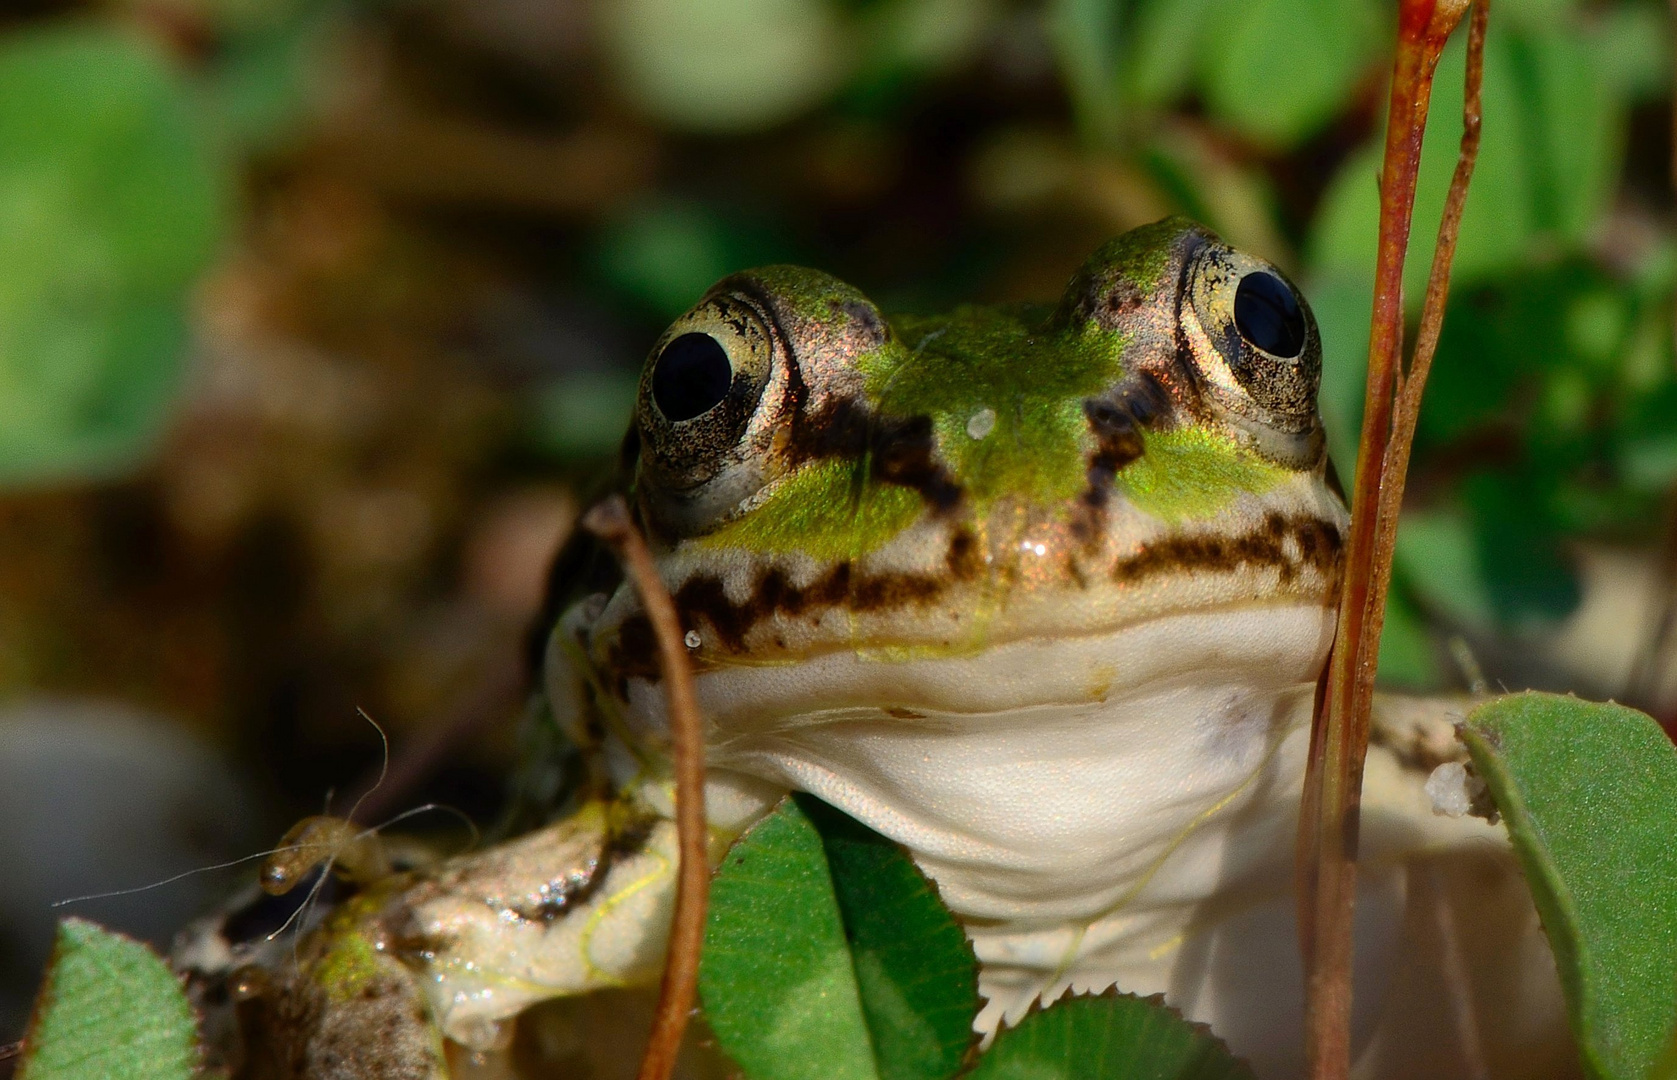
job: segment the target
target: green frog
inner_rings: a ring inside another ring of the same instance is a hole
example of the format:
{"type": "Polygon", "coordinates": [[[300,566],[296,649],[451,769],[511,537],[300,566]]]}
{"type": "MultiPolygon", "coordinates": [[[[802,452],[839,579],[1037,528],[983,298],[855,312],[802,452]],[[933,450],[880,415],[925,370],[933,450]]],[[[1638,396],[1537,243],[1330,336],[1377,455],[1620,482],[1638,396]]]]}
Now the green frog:
{"type": "MultiPolygon", "coordinates": [[[[1131,231],[1097,250],[1054,306],[964,307],[944,316],[887,318],[863,293],[817,270],[776,266],[724,278],[657,341],[644,368],[624,459],[628,496],[679,610],[707,733],[707,809],[714,859],[790,790],[808,791],[904,846],[964,926],[981,964],[979,1034],[985,1037],[1069,990],[1153,992],[1216,1031],[1268,1077],[1299,1071],[1302,992],[1293,919],[1292,849],[1312,696],[1333,636],[1347,512],[1326,458],[1316,396],[1323,362],[1318,327],[1300,292],[1282,271],[1175,217],[1131,231]]],[[[402,985],[408,1010],[454,1042],[493,1054],[518,1012],[546,998],[657,982],[673,900],[676,851],[665,706],[651,628],[634,592],[584,537],[562,560],[564,594],[545,646],[546,711],[591,763],[580,810],[521,838],[374,887],[335,914],[311,954],[316,985],[402,985]]],[[[1461,757],[1446,716],[1387,707],[1367,773],[1358,933],[1359,1075],[1535,1075],[1567,1059],[1553,968],[1500,829],[1479,818],[1435,815],[1423,785],[1432,767],[1461,757]],[[1522,1018],[1509,1034],[1497,1012],[1522,1018]]],[[[327,1024],[285,1052],[318,1062],[327,1024]]]]}

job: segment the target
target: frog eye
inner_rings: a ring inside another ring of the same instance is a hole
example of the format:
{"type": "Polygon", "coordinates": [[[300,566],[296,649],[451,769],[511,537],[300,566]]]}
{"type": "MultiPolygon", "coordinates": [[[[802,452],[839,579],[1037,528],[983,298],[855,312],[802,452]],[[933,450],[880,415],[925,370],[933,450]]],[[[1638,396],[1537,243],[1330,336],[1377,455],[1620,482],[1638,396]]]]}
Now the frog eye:
{"type": "Polygon", "coordinates": [[[651,390],[654,404],[667,420],[676,423],[689,421],[712,410],[726,398],[733,379],[733,366],[723,345],[711,333],[689,332],[676,337],[663,347],[653,364],[651,390]]]}
{"type": "Polygon", "coordinates": [[[1296,358],[1303,350],[1306,338],[1306,323],[1297,299],[1291,289],[1276,276],[1265,271],[1255,271],[1242,277],[1236,291],[1233,310],[1235,327],[1247,343],[1262,351],[1284,359],[1296,358]]]}
{"type": "Polygon", "coordinates": [[[1187,303],[1179,310],[1182,355],[1190,361],[1204,396],[1225,421],[1248,433],[1273,459],[1297,463],[1314,462],[1321,440],[1315,401],[1321,375],[1321,347],[1318,331],[1305,300],[1277,268],[1212,239],[1195,252],[1186,270],[1187,303]]]}
{"type": "Polygon", "coordinates": [[[670,328],[650,356],[641,378],[637,415],[643,457],[653,468],[660,488],[688,490],[714,478],[727,465],[755,411],[770,370],[773,345],[766,317],[745,297],[722,293],[708,297],[670,328]]]}

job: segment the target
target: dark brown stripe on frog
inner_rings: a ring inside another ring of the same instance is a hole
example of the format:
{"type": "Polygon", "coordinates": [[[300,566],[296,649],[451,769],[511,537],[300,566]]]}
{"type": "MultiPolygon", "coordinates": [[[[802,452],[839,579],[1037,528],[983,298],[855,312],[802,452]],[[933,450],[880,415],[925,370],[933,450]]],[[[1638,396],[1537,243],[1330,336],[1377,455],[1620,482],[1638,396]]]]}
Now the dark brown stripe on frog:
{"type": "Polygon", "coordinates": [[[1327,578],[1336,579],[1343,541],[1337,524],[1311,515],[1287,516],[1271,512],[1259,528],[1237,537],[1208,534],[1167,537],[1145,546],[1138,554],[1119,560],[1114,566],[1111,577],[1116,583],[1131,584],[1162,574],[1200,572],[1232,572],[1249,568],[1276,568],[1282,584],[1291,583],[1304,569],[1312,569],[1327,578]],[[1296,556],[1288,552],[1287,540],[1292,540],[1298,551],[1296,556]]]}
{"type": "Polygon", "coordinates": [[[1089,459],[1088,474],[1089,485],[1083,496],[1085,502],[1103,506],[1111,494],[1113,481],[1118,472],[1144,454],[1143,431],[1157,427],[1172,416],[1173,409],[1169,394],[1154,374],[1142,372],[1119,386],[1111,396],[1085,399],[1084,412],[1097,444],[1089,459]]]}
{"type": "Polygon", "coordinates": [[[1105,533],[1106,512],[1117,473],[1146,453],[1142,431],[1157,427],[1172,416],[1173,409],[1168,392],[1153,373],[1142,372],[1122,384],[1109,396],[1091,398],[1084,400],[1084,412],[1096,445],[1089,457],[1086,472],[1087,484],[1071,523],[1074,534],[1082,540],[1085,555],[1093,555],[1105,533]]]}
{"type": "Polygon", "coordinates": [[[933,508],[946,513],[958,507],[963,497],[963,488],[937,456],[931,417],[924,415],[902,418],[879,416],[854,397],[832,400],[813,414],[800,403],[793,416],[788,451],[792,462],[836,457],[856,461],[867,460],[870,479],[916,490],[933,508]]]}
{"type": "MultiPolygon", "coordinates": [[[[945,573],[937,575],[905,573],[866,575],[857,572],[850,561],[841,561],[806,586],[794,586],[782,568],[769,568],[759,576],[746,599],[737,603],[728,596],[720,578],[706,574],[692,576],[677,589],[674,599],[684,630],[711,630],[723,652],[745,652],[747,634],[760,622],[778,616],[797,616],[837,608],[857,612],[892,610],[933,601],[953,583],[974,580],[983,564],[974,534],[962,527],[952,535],[945,556],[945,573]]],[[[655,642],[646,616],[639,614],[627,618],[610,653],[610,664],[618,676],[658,677],[655,642]]]]}
{"type": "MultiPolygon", "coordinates": [[[[841,562],[806,586],[794,586],[780,568],[769,569],[759,577],[745,601],[730,600],[719,577],[698,574],[679,587],[674,598],[684,630],[711,630],[722,652],[742,653],[752,627],[777,616],[800,616],[842,606],[847,611],[874,612],[933,602],[955,583],[974,580],[984,567],[975,538],[967,530],[958,530],[946,552],[946,575],[902,574],[859,576],[849,561],[841,562]]],[[[1272,513],[1254,530],[1234,538],[1212,535],[1167,537],[1114,564],[1110,579],[1121,584],[1135,584],[1166,573],[1231,573],[1246,569],[1276,568],[1283,586],[1310,569],[1332,582],[1337,580],[1343,538],[1336,523],[1312,516],[1272,513]]],[[[626,697],[628,678],[658,679],[656,648],[648,621],[639,614],[627,618],[609,652],[608,662],[620,697],[626,697]]]]}

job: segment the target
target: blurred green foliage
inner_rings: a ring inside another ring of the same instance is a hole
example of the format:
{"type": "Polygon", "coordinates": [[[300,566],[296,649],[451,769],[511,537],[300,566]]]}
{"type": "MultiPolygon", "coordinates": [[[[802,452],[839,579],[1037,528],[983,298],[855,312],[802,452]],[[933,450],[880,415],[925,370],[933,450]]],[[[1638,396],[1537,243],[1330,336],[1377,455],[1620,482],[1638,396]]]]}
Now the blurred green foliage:
{"type": "Polygon", "coordinates": [[[155,46],[136,35],[87,25],[12,35],[0,44],[0,439],[0,483],[35,482],[120,469],[156,438],[181,375],[186,334],[184,295],[219,244],[229,197],[227,172],[205,130],[189,87],[155,46]]]}
{"type": "Polygon", "coordinates": [[[221,130],[232,146],[245,151],[274,149],[294,137],[316,110],[347,59],[341,54],[341,42],[352,8],[345,0],[212,0],[220,39],[215,57],[202,71],[205,95],[219,114],[221,130]]]}
{"type": "Polygon", "coordinates": [[[945,69],[972,54],[993,10],[987,0],[864,0],[848,3],[825,0],[617,0],[601,7],[603,42],[625,93],[642,109],[675,129],[718,133],[755,130],[785,121],[843,92],[864,96],[894,82],[945,69]]]}
{"type": "Polygon", "coordinates": [[[232,221],[241,155],[274,147],[296,133],[311,111],[346,9],[338,0],[300,0],[272,4],[225,0],[215,8],[222,37],[215,59],[191,72],[163,43],[135,28],[82,19],[30,27],[0,37],[0,467],[0,487],[103,476],[132,469],[160,436],[186,368],[190,291],[220,249],[232,221]]]}

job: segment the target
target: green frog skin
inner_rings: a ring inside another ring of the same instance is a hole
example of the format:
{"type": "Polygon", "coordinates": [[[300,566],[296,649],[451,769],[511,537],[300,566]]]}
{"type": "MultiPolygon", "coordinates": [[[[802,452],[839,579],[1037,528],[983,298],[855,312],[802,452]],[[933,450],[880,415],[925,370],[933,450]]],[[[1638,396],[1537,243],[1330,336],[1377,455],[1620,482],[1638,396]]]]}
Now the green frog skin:
{"type": "MultiPolygon", "coordinates": [[[[962,308],[943,316],[887,319],[862,293],[819,271],[775,266],[723,279],[652,348],[625,457],[627,494],[680,611],[706,729],[713,858],[790,790],[807,790],[905,846],[966,929],[980,961],[984,1036],[1067,990],[1155,993],[1215,1030],[1269,1078],[1300,1071],[1302,989],[1293,919],[1292,852],[1311,698],[1333,636],[1346,510],[1328,475],[1316,399],[1322,351],[1310,309],[1278,269],[1175,217],[1131,232],[1097,250],[1053,307],[962,308]]],[[[449,1037],[488,1050],[504,1037],[502,1022],[542,998],[657,981],[673,898],[675,851],[666,713],[650,628],[633,590],[576,551],[567,562],[577,573],[546,650],[550,716],[592,757],[600,796],[571,819],[420,875],[352,933],[411,942],[430,1014],[449,1037]]],[[[1385,723],[1368,767],[1358,925],[1358,1076],[1564,1075],[1568,1053],[1553,967],[1499,826],[1435,815],[1421,786],[1432,766],[1460,752],[1437,713],[1385,723]]]]}

